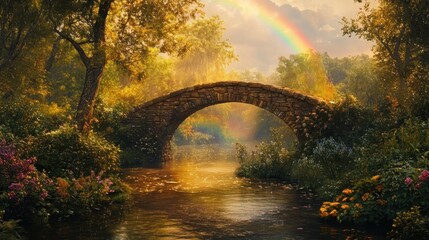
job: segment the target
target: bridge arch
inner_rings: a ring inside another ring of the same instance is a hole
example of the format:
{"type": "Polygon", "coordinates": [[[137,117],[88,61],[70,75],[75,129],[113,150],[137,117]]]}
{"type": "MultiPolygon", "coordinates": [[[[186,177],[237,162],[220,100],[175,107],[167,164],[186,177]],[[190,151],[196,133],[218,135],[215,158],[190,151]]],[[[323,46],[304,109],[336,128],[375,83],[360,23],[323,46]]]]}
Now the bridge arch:
{"type": "Polygon", "coordinates": [[[152,158],[159,158],[158,161],[168,161],[170,157],[170,141],[176,130],[183,121],[194,113],[204,108],[217,104],[233,102],[246,103],[259,107],[268,111],[275,115],[285,122],[295,133],[300,142],[305,141],[306,135],[301,126],[305,117],[319,106],[326,104],[323,100],[303,94],[287,88],[280,88],[275,86],[256,83],[233,81],[220,82],[198,85],[182,89],[152,100],[137,107],[128,115],[126,120],[130,127],[130,131],[137,133],[144,130],[148,136],[145,137],[148,145],[155,143],[160,146],[159,150],[152,153],[152,158]]]}

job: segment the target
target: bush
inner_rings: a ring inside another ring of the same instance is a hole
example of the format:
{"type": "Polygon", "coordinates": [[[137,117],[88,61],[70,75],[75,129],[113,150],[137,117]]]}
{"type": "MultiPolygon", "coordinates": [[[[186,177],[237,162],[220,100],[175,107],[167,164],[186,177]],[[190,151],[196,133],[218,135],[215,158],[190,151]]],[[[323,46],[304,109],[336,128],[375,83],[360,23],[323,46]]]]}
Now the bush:
{"type": "Polygon", "coordinates": [[[392,239],[404,240],[409,239],[429,239],[429,217],[421,215],[420,208],[414,205],[409,211],[399,212],[393,221],[392,228],[388,235],[392,239]]]}
{"type": "Polygon", "coordinates": [[[22,238],[23,228],[18,225],[19,221],[13,220],[5,221],[4,222],[0,216],[0,239],[15,240],[24,239],[22,238]]]}
{"type": "Polygon", "coordinates": [[[339,202],[337,210],[338,220],[359,223],[381,223],[392,220],[398,212],[405,211],[418,204],[424,214],[429,214],[429,200],[427,197],[429,194],[429,171],[425,169],[414,168],[407,164],[400,165],[395,164],[383,172],[383,174],[363,179],[355,183],[351,188],[345,189],[335,198],[335,202],[339,202]]]}
{"type": "Polygon", "coordinates": [[[256,150],[249,153],[243,145],[239,144],[236,145],[236,154],[240,165],[236,172],[237,175],[241,177],[262,178],[268,178],[287,179],[290,175],[291,160],[289,151],[286,150],[285,145],[285,136],[279,131],[273,129],[272,135],[273,140],[267,143],[263,142],[257,146],[256,150]]]}
{"type": "Polygon", "coordinates": [[[304,158],[298,160],[294,163],[292,167],[291,174],[292,179],[296,180],[300,185],[311,188],[317,188],[324,185],[327,180],[326,176],[324,175],[324,171],[323,166],[313,160],[314,159],[304,157],[304,158]]]}
{"type": "Polygon", "coordinates": [[[54,205],[55,207],[52,212],[53,215],[59,217],[68,217],[73,215],[82,216],[86,215],[95,210],[98,210],[113,203],[122,203],[128,199],[130,192],[129,187],[121,182],[119,178],[114,176],[107,177],[102,174],[96,174],[93,171],[89,176],[81,177],[74,179],[63,178],[59,177],[55,180],[57,188],[53,195],[54,205]]]}
{"type": "Polygon", "coordinates": [[[0,180],[0,210],[4,210],[4,215],[6,219],[24,217],[31,213],[39,215],[42,218],[47,218],[46,203],[46,199],[48,196],[48,190],[52,187],[53,183],[51,179],[43,173],[38,172],[34,166],[35,158],[31,158],[23,160],[16,155],[15,147],[12,145],[8,145],[4,140],[0,144],[0,175],[2,176],[0,180]]]}
{"type": "Polygon", "coordinates": [[[20,219],[31,223],[35,220],[44,222],[48,221],[50,217],[54,216],[59,219],[71,216],[79,216],[87,214],[95,210],[99,210],[113,203],[123,202],[128,199],[130,189],[115,175],[108,176],[102,173],[95,174],[92,170],[88,176],[83,176],[75,178],[59,177],[52,179],[43,172],[38,171],[35,167],[36,159],[32,158],[22,160],[16,154],[14,146],[1,141],[0,146],[0,184],[0,237],[3,234],[10,234],[16,225],[14,219],[20,219]]]}
{"type": "Polygon", "coordinates": [[[343,175],[351,169],[353,169],[353,159],[352,152],[351,148],[347,147],[343,142],[337,141],[332,138],[324,138],[319,141],[313,151],[312,157],[315,163],[320,164],[322,171],[328,178],[335,179],[343,175]]]}
{"type": "Polygon", "coordinates": [[[362,136],[369,130],[374,128],[377,124],[376,118],[373,110],[362,107],[358,102],[351,97],[347,96],[341,101],[328,107],[326,106],[318,106],[309,114],[303,119],[302,124],[296,127],[307,134],[307,142],[304,143],[303,152],[311,154],[313,148],[321,138],[332,138],[345,143],[346,145],[351,146],[360,142],[362,136]]]}
{"type": "Polygon", "coordinates": [[[41,169],[45,170],[50,176],[76,178],[82,176],[86,176],[90,175],[91,171],[111,173],[119,170],[119,148],[109,142],[97,134],[92,132],[88,136],[80,134],[76,128],[68,126],[64,126],[57,130],[43,135],[34,141],[26,155],[29,156],[35,156],[38,160],[36,166],[41,169]]]}
{"type": "Polygon", "coordinates": [[[65,121],[65,113],[55,105],[42,106],[42,105],[35,103],[16,100],[12,102],[7,102],[0,105],[0,120],[4,132],[11,134],[16,137],[22,139],[31,136],[37,136],[51,130],[56,129],[59,125],[65,121]]]}

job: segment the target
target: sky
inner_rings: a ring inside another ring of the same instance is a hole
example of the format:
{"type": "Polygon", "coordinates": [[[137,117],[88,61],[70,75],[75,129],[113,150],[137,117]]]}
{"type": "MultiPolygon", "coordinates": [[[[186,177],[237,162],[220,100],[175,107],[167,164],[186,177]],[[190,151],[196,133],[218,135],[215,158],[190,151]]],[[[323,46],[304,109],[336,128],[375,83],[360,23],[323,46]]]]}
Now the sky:
{"type": "Polygon", "coordinates": [[[354,18],[362,5],[350,0],[203,0],[207,16],[217,15],[224,21],[225,33],[225,38],[231,43],[240,60],[231,64],[230,69],[241,71],[246,69],[268,73],[275,71],[280,56],[288,56],[299,52],[277,34],[267,19],[281,17],[287,20],[287,25],[292,28],[284,32],[293,34],[299,32],[308,45],[313,49],[319,52],[326,52],[332,57],[343,57],[361,54],[371,54],[372,43],[355,37],[343,36],[340,22],[342,17],[354,18]],[[260,9],[262,5],[267,6],[270,11],[269,15],[260,9]]]}

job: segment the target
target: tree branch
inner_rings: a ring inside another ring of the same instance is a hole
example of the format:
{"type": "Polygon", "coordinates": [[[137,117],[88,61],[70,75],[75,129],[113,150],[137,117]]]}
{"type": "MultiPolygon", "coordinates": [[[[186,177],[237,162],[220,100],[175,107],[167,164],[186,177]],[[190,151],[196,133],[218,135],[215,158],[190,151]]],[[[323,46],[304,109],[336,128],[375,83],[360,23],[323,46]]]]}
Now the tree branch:
{"type": "Polygon", "coordinates": [[[54,28],[54,31],[62,38],[66,40],[71,43],[78,53],[82,61],[86,67],[89,67],[89,63],[90,59],[89,58],[86,54],[82,47],[76,41],[66,34],[65,34],[57,29],[58,28],[54,28]]]}

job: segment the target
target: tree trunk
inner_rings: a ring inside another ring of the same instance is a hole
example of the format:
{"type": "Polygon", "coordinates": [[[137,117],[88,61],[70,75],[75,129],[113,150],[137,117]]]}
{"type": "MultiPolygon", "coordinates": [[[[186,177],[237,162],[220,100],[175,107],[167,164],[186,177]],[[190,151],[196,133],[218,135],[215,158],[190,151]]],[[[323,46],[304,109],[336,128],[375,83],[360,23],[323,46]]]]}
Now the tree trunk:
{"type": "Polygon", "coordinates": [[[114,0],[104,0],[99,3],[98,15],[97,19],[93,26],[94,40],[94,48],[92,57],[87,57],[84,51],[76,42],[72,41],[72,43],[79,53],[86,68],[85,80],[82,92],[77,109],[76,118],[78,129],[83,133],[87,134],[90,129],[91,123],[93,119],[93,112],[103,70],[107,62],[105,44],[105,33],[106,21],[111,4],[114,0]]]}
{"type": "Polygon", "coordinates": [[[89,62],[89,65],[86,69],[85,80],[83,89],[77,109],[76,118],[77,124],[80,131],[84,133],[88,133],[90,129],[91,123],[93,119],[93,111],[95,104],[96,96],[97,96],[101,78],[104,67],[106,63],[106,58],[104,52],[100,52],[101,56],[97,57],[91,58],[89,62]]]}

